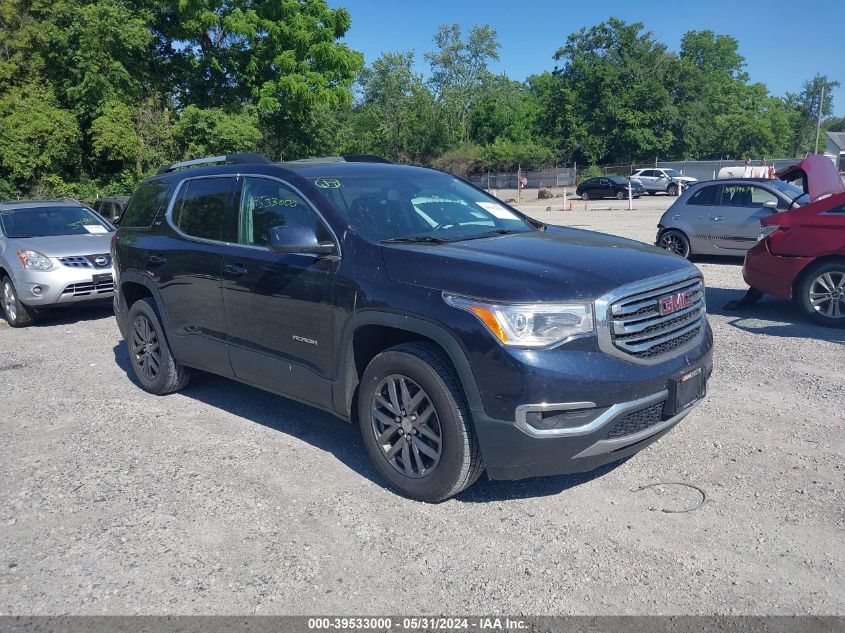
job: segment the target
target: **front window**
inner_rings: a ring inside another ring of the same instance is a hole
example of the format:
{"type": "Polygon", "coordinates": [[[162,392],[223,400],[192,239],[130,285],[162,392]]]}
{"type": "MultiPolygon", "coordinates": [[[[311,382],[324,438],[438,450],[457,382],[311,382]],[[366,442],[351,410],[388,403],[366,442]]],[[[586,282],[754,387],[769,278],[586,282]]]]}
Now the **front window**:
{"type": "Polygon", "coordinates": [[[87,207],[63,206],[40,206],[22,208],[0,209],[0,226],[4,235],[9,238],[26,238],[109,233],[115,230],[103,218],[87,207]]]}
{"type": "Polygon", "coordinates": [[[784,194],[793,202],[793,206],[799,206],[808,204],[810,201],[808,194],[806,194],[802,188],[792,183],[781,180],[771,180],[768,184],[784,194]]]}
{"type": "Polygon", "coordinates": [[[682,173],[680,171],[673,169],[665,169],[664,171],[665,175],[671,178],[681,177],[682,173]]]}
{"type": "Polygon", "coordinates": [[[501,202],[452,176],[436,172],[400,171],[391,173],[352,175],[338,178],[330,174],[311,180],[345,217],[350,227],[372,241],[399,240],[457,241],[513,232],[526,232],[534,230],[533,226],[501,202]]]}

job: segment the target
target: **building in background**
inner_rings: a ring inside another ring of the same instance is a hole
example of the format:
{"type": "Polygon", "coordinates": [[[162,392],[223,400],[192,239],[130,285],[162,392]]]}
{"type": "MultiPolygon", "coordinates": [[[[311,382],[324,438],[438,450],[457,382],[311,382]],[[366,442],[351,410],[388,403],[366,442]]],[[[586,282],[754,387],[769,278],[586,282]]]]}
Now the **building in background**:
{"type": "Polygon", "coordinates": [[[826,132],[827,139],[826,142],[825,155],[830,156],[834,161],[840,172],[845,172],[845,132],[826,132]]]}

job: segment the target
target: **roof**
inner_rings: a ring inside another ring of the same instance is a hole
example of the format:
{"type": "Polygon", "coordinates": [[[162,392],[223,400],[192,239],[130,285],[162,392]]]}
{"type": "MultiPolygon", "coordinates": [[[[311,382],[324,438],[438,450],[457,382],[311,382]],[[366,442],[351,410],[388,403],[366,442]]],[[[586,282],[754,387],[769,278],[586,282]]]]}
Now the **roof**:
{"type": "Polygon", "coordinates": [[[825,133],[829,139],[839,148],[840,152],[845,152],[845,132],[831,132],[829,131],[825,133]]]}

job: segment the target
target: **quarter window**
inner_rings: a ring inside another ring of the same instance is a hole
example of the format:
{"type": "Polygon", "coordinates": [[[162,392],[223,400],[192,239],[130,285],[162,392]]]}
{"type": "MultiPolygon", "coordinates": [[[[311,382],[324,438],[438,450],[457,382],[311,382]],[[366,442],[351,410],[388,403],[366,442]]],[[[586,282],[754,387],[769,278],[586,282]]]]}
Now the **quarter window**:
{"type": "Polygon", "coordinates": [[[187,181],[183,186],[172,213],[174,223],[187,235],[200,238],[219,241],[222,239],[224,225],[235,179],[231,177],[200,178],[187,181]]]}
{"type": "Polygon", "coordinates": [[[255,246],[268,246],[273,228],[281,226],[301,226],[313,229],[319,242],[332,241],[331,234],[317,214],[304,199],[287,185],[272,179],[248,177],[244,179],[241,201],[238,228],[238,243],[255,246]]]}
{"type": "Polygon", "coordinates": [[[132,228],[149,228],[152,224],[160,210],[169,198],[170,190],[170,184],[165,181],[153,181],[141,185],[132,196],[121,217],[121,226],[132,228]]]}

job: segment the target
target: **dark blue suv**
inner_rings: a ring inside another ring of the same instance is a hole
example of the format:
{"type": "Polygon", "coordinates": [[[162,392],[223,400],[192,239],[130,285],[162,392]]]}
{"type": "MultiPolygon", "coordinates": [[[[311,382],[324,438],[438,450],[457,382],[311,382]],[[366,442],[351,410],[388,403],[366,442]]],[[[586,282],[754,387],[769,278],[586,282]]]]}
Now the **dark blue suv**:
{"type": "Polygon", "coordinates": [[[139,384],[154,395],[184,388],[193,368],[226,376],[323,409],[360,425],[365,445],[382,476],[403,495],[432,502],[457,494],[485,472],[496,480],[585,471],[632,455],[667,432],[704,396],[712,365],[712,335],[707,319],[700,271],[680,257],[638,242],[586,231],[545,225],[454,176],[425,168],[397,165],[373,157],[357,156],[274,163],[250,153],[169,165],[141,184],[122,215],[112,248],[116,272],[115,311],[139,384]]]}

